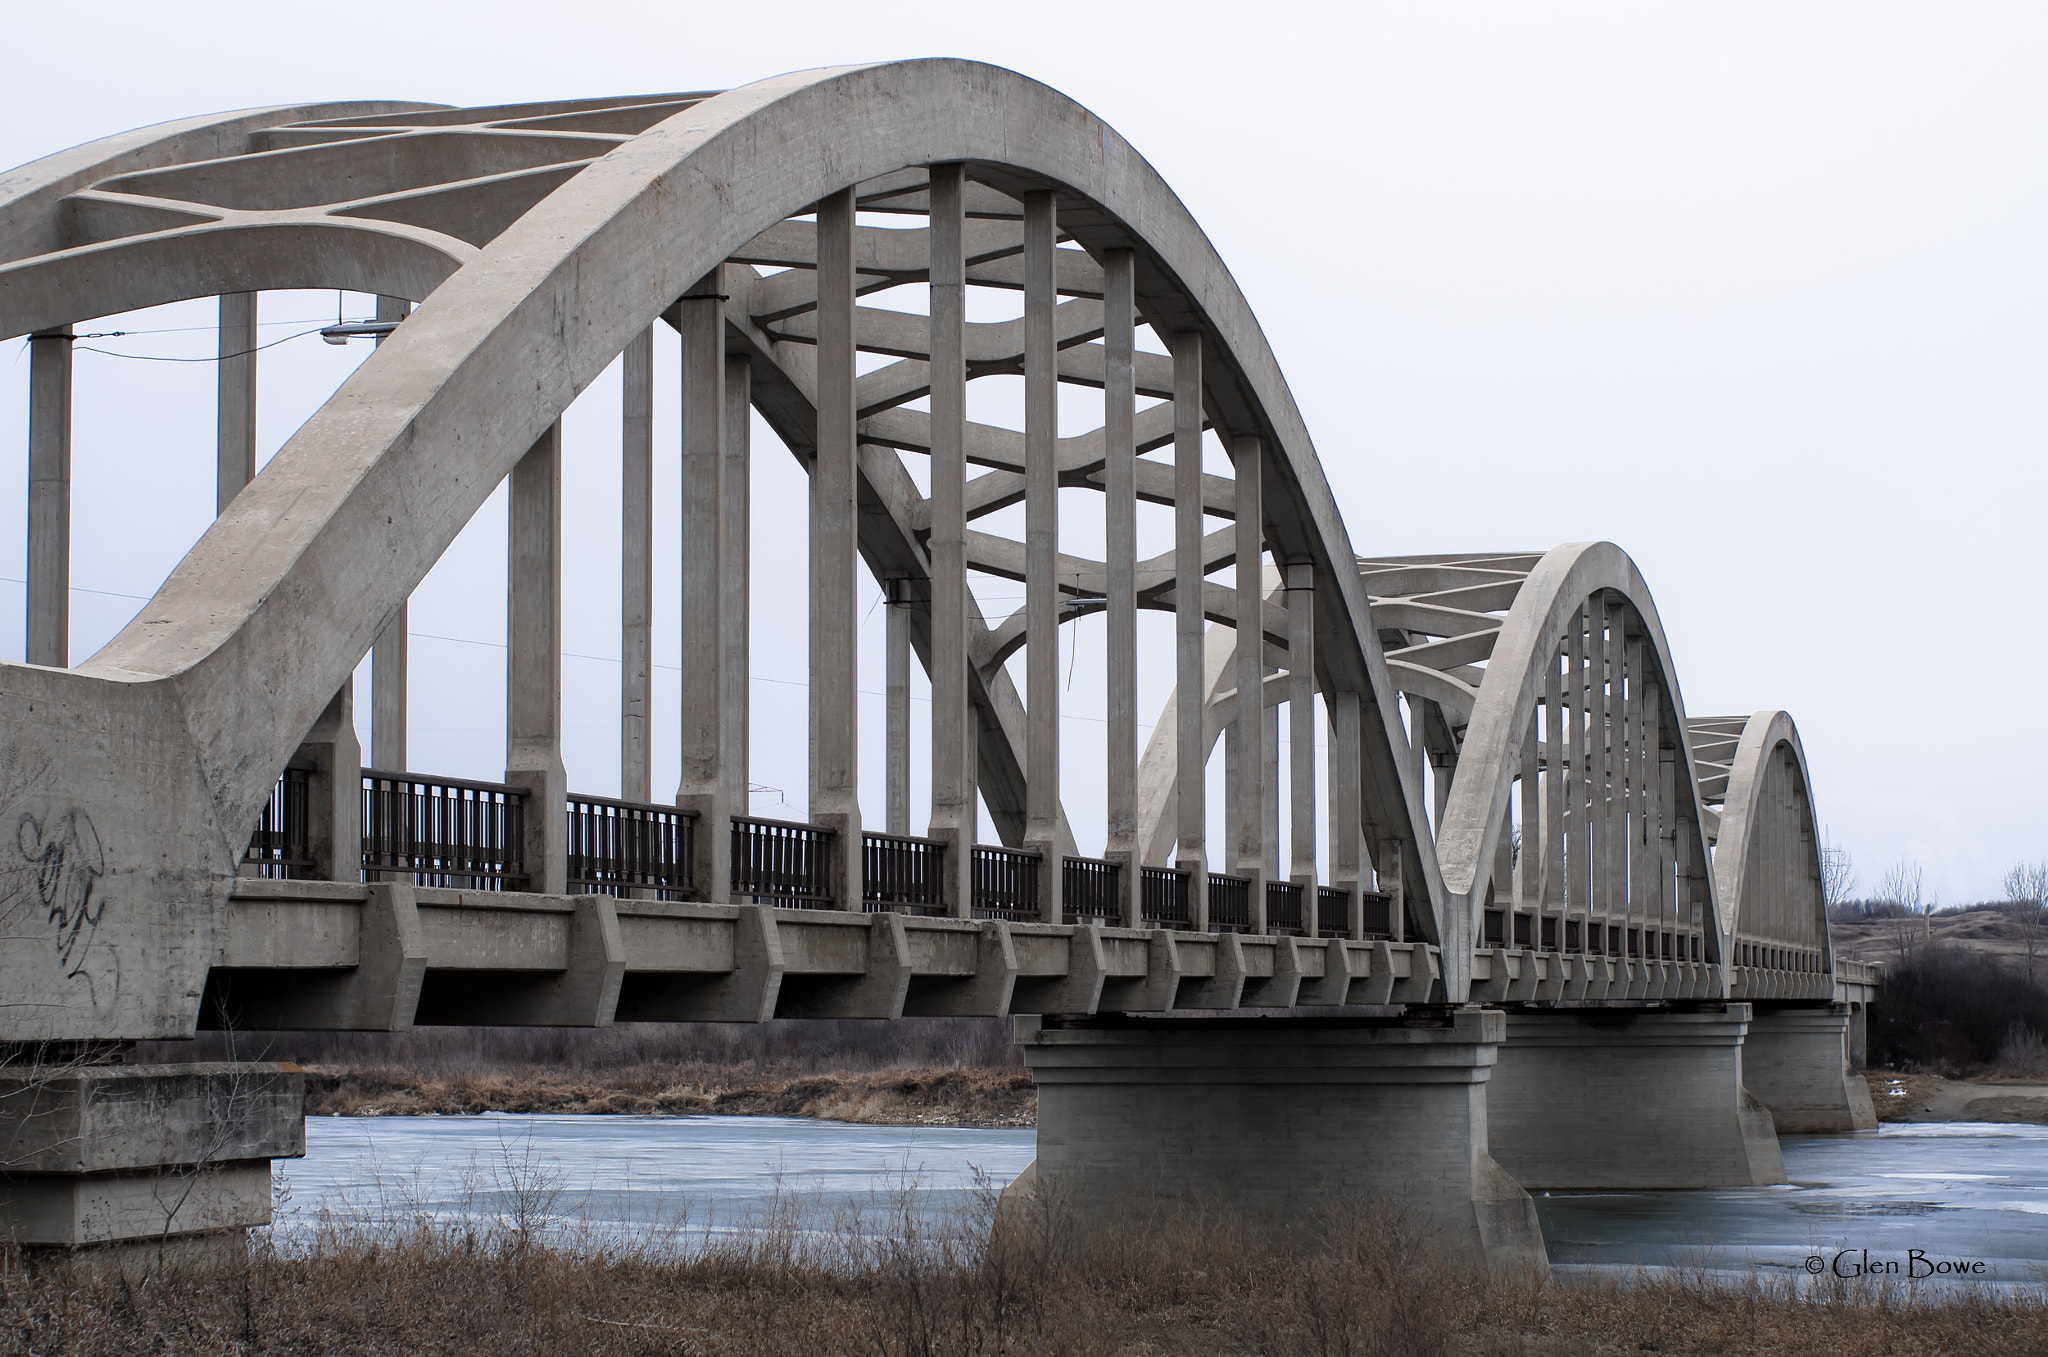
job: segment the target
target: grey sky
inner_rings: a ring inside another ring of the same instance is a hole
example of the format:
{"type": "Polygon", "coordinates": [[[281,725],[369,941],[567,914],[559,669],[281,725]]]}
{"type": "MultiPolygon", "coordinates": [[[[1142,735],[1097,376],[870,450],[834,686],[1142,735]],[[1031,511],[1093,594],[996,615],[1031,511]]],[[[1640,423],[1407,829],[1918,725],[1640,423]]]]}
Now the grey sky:
{"type": "MultiPolygon", "coordinates": [[[[11,15],[11,116],[0,127],[0,166],[142,124],[219,109],[329,97],[403,97],[463,104],[736,84],[799,67],[941,53],[999,62],[1052,84],[1108,118],[1179,190],[1235,272],[1280,358],[1362,551],[1539,548],[1584,537],[1616,540],[1643,566],[1670,634],[1688,709],[1699,716],[1784,705],[1801,723],[1823,819],[1853,852],[1866,887],[1898,856],[1921,859],[1943,901],[1989,896],[2013,858],[2048,858],[2048,657],[2041,599],[2048,337],[2047,12],[2027,5],[1104,5],[1045,11],[978,5],[387,4],[345,5],[213,4],[204,13],[123,2],[11,15]]],[[[117,594],[152,590],[210,513],[211,368],[81,357],[80,534],[73,582],[117,594]]],[[[416,612],[414,628],[464,639],[416,643],[415,656],[448,700],[420,703],[415,765],[487,776],[495,738],[475,714],[501,670],[502,600],[460,578],[503,568],[488,509],[416,612]]],[[[265,354],[263,455],[366,353],[302,340],[265,354]]],[[[19,578],[26,359],[0,354],[0,574],[19,578]]],[[[568,660],[578,781],[610,790],[616,675],[599,661],[568,660]]],[[[602,523],[617,401],[595,389],[577,409],[591,449],[569,512],[602,523]]],[[[571,615],[570,650],[615,657],[615,590],[594,561],[582,587],[599,604],[571,615]]],[[[135,601],[80,595],[79,629],[105,639],[135,601]]],[[[0,583],[0,655],[20,655],[20,588],[0,583]]],[[[333,294],[270,295],[265,320],[324,315],[333,294]]],[[[124,341],[130,352],[205,354],[210,333],[124,341]]],[[[802,678],[802,661],[768,645],[754,672],[802,678]]],[[[156,312],[158,325],[209,323],[205,305],[156,312]]]]}

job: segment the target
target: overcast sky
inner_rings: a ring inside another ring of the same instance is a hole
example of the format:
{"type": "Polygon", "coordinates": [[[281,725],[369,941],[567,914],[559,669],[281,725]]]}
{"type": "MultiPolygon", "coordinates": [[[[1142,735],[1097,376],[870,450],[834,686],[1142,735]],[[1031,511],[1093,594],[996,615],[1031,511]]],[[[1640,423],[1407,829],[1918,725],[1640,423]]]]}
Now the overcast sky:
{"type": "MultiPolygon", "coordinates": [[[[1655,591],[1691,714],[1788,708],[1802,729],[1822,818],[1872,887],[1895,859],[1918,860],[1943,902],[1991,896],[2014,859],[2048,859],[2048,649],[2042,640],[2048,309],[2048,12],[2031,5],[1211,5],[1092,6],[536,3],[213,4],[194,11],[122,1],[11,14],[10,116],[0,124],[0,164],[15,165],[94,137],[189,114],[319,98],[393,97],[462,104],[728,86],[797,68],[908,56],[959,55],[1007,65],[1062,89],[1117,127],[1183,196],[1236,274],[1281,361],[1361,551],[1519,550],[1605,537],[1632,553],[1655,591]]],[[[211,515],[212,370],[81,355],[76,583],[81,644],[112,635],[211,515]]],[[[502,514],[487,511],[415,607],[416,645],[414,766],[487,776],[502,747],[461,686],[502,684],[502,602],[459,582],[463,565],[502,572],[502,514]]],[[[603,793],[616,782],[616,563],[584,581],[595,608],[571,611],[568,663],[572,781],[603,793]]],[[[268,456],[366,352],[298,339],[265,354],[261,455],[268,456]]],[[[20,577],[26,359],[0,353],[0,576],[20,577]]],[[[568,512],[615,519],[616,466],[593,454],[568,512]]],[[[571,421],[615,453],[617,396],[593,388],[571,421]]],[[[334,294],[270,294],[265,320],[313,320],[334,308],[334,294]]],[[[203,357],[211,334],[109,340],[107,349],[203,357]]],[[[0,655],[20,656],[20,585],[0,584],[0,655]]],[[[754,672],[801,680],[804,666],[768,639],[754,672]]],[[[149,313],[154,328],[211,324],[205,304],[149,313]]],[[[764,495],[797,494],[788,465],[763,459],[764,495]]],[[[800,760],[754,773],[801,796],[800,760]]],[[[755,686],[756,713],[777,711],[766,679],[755,686]]]]}

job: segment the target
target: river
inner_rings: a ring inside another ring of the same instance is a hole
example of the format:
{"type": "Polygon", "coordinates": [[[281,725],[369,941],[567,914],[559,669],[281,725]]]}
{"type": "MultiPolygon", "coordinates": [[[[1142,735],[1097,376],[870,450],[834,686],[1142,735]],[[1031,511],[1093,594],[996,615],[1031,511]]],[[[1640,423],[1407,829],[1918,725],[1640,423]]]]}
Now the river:
{"type": "MultiPolygon", "coordinates": [[[[490,1115],[471,1117],[308,1118],[308,1157],[278,1164],[279,1228],[291,1236],[326,1218],[369,1222],[428,1217],[447,1222],[467,1216],[553,1218],[604,1230],[678,1226],[693,1234],[745,1226],[793,1199],[827,1214],[913,1199],[930,1219],[960,1209],[1013,1179],[1036,1153],[1034,1131],[877,1126],[785,1118],[490,1115]]],[[[1546,1193],[1535,1198],[1552,1261],[1570,1272],[1608,1273],[1640,1266],[1850,1272],[1859,1267],[1896,1267],[1898,1277],[1960,1259],[1970,1283],[2038,1284],[2048,1252],[2048,1127],[1944,1123],[1896,1124],[1853,1136],[1783,1136],[1787,1185],[1699,1191],[1546,1193]]]]}

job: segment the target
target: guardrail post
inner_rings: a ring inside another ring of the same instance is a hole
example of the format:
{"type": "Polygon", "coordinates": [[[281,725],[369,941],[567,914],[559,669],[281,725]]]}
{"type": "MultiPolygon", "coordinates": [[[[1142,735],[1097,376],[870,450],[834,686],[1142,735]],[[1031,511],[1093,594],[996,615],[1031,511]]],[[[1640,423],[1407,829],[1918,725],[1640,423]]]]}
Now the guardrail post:
{"type": "Polygon", "coordinates": [[[353,678],[346,680],[299,745],[294,761],[308,767],[308,854],[312,863],[309,871],[312,879],[353,882],[361,880],[363,859],[361,754],[353,713],[353,678]]]}

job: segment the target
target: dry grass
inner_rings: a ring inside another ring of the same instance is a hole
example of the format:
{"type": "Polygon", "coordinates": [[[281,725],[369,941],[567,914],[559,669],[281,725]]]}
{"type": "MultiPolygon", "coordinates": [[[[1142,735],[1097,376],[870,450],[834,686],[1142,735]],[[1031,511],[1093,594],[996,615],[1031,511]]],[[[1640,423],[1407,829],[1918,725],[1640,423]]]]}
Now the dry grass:
{"type": "Polygon", "coordinates": [[[1750,1274],[1730,1284],[1703,1273],[1591,1286],[1489,1279],[1453,1267],[1395,1210],[1332,1211],[1321,1223],[1324,1246],[1305,1250],[1220,1219],[1190,1217],[1129,1230],[1107,1247],[1083,1247],[1054,1210],[1028,1206],[998,1221],[992,1192],[956,1218],[928,1218],[910,1191],[828,1215],[784,1197],[739,1232],[693,1231],[686,1221],[624,1239],[556,1221],[550,1181],[529,1174],[493,1216],[450,1227],[418,1217],[337,1223],[286,1246],[259,1245],[246,1267],[204,1278],[157,1277],[139,1268],[127,1279],[0,1266],[0,1354],[473,1354],[672,1354],[711,1357],[942,1357],[1553,1357],[1644,1352],[1842,1357],[1913,1353],[1991,1357],[2048,1351],[2048,1306],[2039,1295],[1914,1297],[1902,1289],[1844,1284],[1807,1292],[1750,1274]]]}

